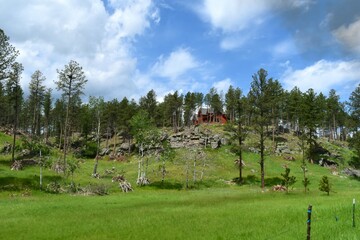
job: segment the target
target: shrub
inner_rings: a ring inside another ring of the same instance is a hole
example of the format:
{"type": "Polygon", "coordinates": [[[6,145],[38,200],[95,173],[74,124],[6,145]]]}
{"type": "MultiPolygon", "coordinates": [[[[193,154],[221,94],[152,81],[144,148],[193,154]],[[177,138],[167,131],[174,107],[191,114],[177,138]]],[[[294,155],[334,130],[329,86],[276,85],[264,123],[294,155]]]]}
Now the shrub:
{"type": "Polygon", "coordinates": [[[294,176],[290,176],[290,168],[286,167],[285,168],[285,173],[281,174],[282,178],[283,176],[282,185],[285,186],[287,194],[289,191],[289,187],[291,187],[296,181],[296,177],[294,176]]]}
{"type": "Polygon", "coordinates": [[[323,176],[321,180],[320,181],[319,186],[319,190],[327,193],[328,196],[331,190],[331,185],[327,176],[323,176]]]}

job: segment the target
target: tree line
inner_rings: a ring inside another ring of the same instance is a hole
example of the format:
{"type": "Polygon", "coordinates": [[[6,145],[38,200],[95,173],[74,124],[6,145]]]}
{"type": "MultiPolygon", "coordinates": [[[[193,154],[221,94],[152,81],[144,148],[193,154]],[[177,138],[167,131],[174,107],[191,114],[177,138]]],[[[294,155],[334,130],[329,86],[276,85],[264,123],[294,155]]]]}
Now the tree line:
{"type": "Polygon", "coordinates": [[[250,91],[246,94],[238,87],[230,86],[226,92],[219,92],[214,86],[207,93],[199,92],[188,92],[183,94],[178,91],[166,95],[162,102],[158,102],[156,92],[152,89],[138,101],[125,97],[120,100],[116,99],[105,101],[103,97],[90,96],[87,102],[82,101],[83,90],[87,81],[85,74],[80,64],[72,60],[61,69],[57,69],[58,78],[55,82],[58,90],[63,94],[60,98],[54,100],[52,90],[44,85],[46,78],[40,70],[36,70],[31,76],[31,80],[28,87],[29,95],[25,97],[20,83],[23,66],[16,61],[19,52],[11,44],[8,37],[0,28],[0,125],[13,129],[14,133],[20,131],[31,136],[31,139],[47,142],[50,136],[55,138],[58,146],[64,150],[64,161],[66,161],[66,153],[69,143],[69,137],[74,133],[80,133],[86,140],[89,135],[96,135],[98,143],[101,136],[108,138],[113,135],[120,133],[129,138],[134,136],[134,127],[131,123],[139,114],[148,116],[148,124],[158,127],[171,127],[175,132],[184,127],[189,127],[194,124],[193,119],[196,110],[204,106],[210,108],[216,113],[225,113],[229,123],[233,125],[233,132],[240,146],[245,138],[246,132],[250,129],[258,134],[261,159],[262,179],[263,184],[265,139],[269,137],[275,142],[275,136],[278,131],[290,130],[305,138],[310,150],[316,143],[316,136],[320,133],[332,140],[346,140],[351,132],[350,142],[360,157],[360,135],[358,131],[360,127],[360,83],[352,92],[348,101],[341,102],[340,97],[333,88],[326,97],[323,93],[317,93],[312,89],[302,92],[297,86],[289,91],[284,89],[279,81],[268,77],[267,70],[261,69],[252,76],[250,91]]]}

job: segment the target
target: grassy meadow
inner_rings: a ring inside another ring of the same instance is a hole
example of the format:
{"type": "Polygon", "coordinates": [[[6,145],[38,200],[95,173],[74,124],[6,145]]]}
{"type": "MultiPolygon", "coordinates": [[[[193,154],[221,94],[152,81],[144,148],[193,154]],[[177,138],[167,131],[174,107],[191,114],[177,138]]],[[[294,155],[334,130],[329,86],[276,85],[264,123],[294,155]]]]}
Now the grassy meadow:
{"type": "MultiPolygon", "coordinates": [[[[307,174],[310,180],[310,192],[306,195],[303,189],[300,156],[294,162],[286,161],[280,156],[267,155],[265,164],[266,188],[263,192],[260,187],[260,171],[257,154],[245,152],[244,185],[236,185],[231,180],[238,176],[238,171],[234,164],[235,156],[227,145],[218,150],[206,150],[205,169],[201,160],[196,164],[197,182],[193,182],[193,163],[191,155],[186,150],[177,150],[176,158],[166,164],[167,172],[164,183],[161,183],[161,174],[159,170],[160,161],[155,158],[148,158],[148,176],[152,184],[145,187],[136,187],[138,159],[136,155],[128,156],[124,162],[111,161],[106,157],[99,161],[98,171],[102,177],[97,179],[91,177],[94,164],[94,159],[82,159],[79,168],[74,172],[73,180],[78,187],[99,186],[106,189],[108,195],[102,196],[68,193],[53,194],[39,189],[39,166],[29,166],[20,171],[10,171],[10,155],[0,155],[0,239],[306,239],[307,209],[309,204],[313,205],[311,239],[360,239],[360,211],[356,210],[356,228],[352,227],[352,199],[360,200],[360,182],[341,173],[342,164],[337,170],[338,174],[333,176],[331,169],[309,164],[307,174]],[[271,191],[272,186],[281,183],[281,175],[284,171],[284,163],[288,166],[297,180],[289,194],[271,191]],[[110,169],[115,169],[116,174],[123,174],[132,185],[135,191],[128,193],[122,193],[117,184],[111,182],[112,176],[104,173],[110,169]],[[332,185],[332,191],[329,196],[318,190],[319,181],[323,175],[328,176],[332,185]],[[185,190],[186,170],[186,159],[190,159],[190,188],[185,190]],[[200,179],[200,170],[204,170],[203,180],[200,179]]],[[[65,191],[70,183],[71,177],[56,173],[47,167],[43,172],[43,186],[57,181],[65,191]]],[[[0,138],[0,146],[10,138],[2,134],[0,138]]],[[[60,154],[54,150],[50,158],[58,158],[60,154]]],[[[341,150],[350,157],[351,153],[341,148],[341,150]]]]}

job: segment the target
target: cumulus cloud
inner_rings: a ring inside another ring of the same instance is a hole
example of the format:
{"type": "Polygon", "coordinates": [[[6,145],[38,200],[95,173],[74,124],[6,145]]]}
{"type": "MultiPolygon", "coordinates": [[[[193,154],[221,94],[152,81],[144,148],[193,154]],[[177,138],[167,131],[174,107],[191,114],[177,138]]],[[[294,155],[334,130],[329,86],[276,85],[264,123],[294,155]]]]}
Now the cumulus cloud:
{"type": "Polygon", "coordinates": [[[31,74],[38,69],[47,77],[47,86],[54,88],[53,80],[57,78],[56,69],[61,69],[72,59],[78,61],[83,68],[89,81],[87,85],[86,92],[91,95],[103,95],[107,99],[126,96],[139,90],[135,80],[137,74],[137,59],[132,53],[132,46],[137,36],[141,35],[154,24],[159,23],[160,19],[159,11],[151,0],[109,0],[109,9],[105,8],[103,1],[99,0],[60,0],[48,2],[40,0],[27,1],[23,0],[14,0],[12,1],[3,1],[0,10],[0,21],[4,30],[16,48],[20,50],[19,61],[23,63],[25,69],[23,77],[23,87],[27,87],[31,74]],[[13,12],[17,12],[14,18],[13,12]]]}
{"type": "Polygon", "coordinates": [[[360,82],[360,73],[358,70],[360,67],[360,61],[332,61],[320,60],[312,65],[307,67],[303,69],[296,70],[292,69],[287,63],[287,69],[281,78],[281,80],[284,84],[284,87],[289,90],[296,86],[300,88],[302,91],[306,91],[311,88],[318,92],[328,93],[330,89],[340,89],[340,92],[347,88],[351,88],[360,82]]]}
{"type": "Polygon", "coordinates": [[[201,5],[196,7],[196,11],[204,21],[210,23],[213,29],[220,30],[221,34],[224,36],[220,43],[220,47],[225,50],[232,50],[241,47],[245,42],[249,40],[252,32],[260,26],[276,12],[288,9],[308,9],[312,2],[312,0],[246,0],[237,1],[229,0],[224,0],[220,1],[216,0],[203,0],[201,5]]]}
{"type": "Polygon", "coordinates": [[[335,30],[334,29],[333,34],[337,39],[339,41],[347,47],[350,51],[354,51],[359,54],[360,54],[360,41],[359,43],[360,35],[360,19],[357,19],[357,20],[353,22],[347,26],[343,25],[335,30]]]}
{"type": "Polygon", "coordinates": [[[214,83],[213,86],[216,90],[217,88],[218,93],[226,93],[228,90],[231,84],[232,85],[233,85],[232,80],[229,78],[227,78],[225,79],[214,83]]]}
{"type": "Polygon", "coordinates": [[[270,5],[268,1],[264,0],[257,1],[249,0],[238,1],[228,0],[216,1],[218,0],[204,0],[203,5],[200,11],[201,16],[207,21],[211,23],[214,28],[220,29],[225,32],[236,32],[242,30],[246,28],[251,24],[258,24],[262,22],[262,16],[265,11],[267,11],[270,5]]]}
{"type": "Polygon", "coordinates": [[[200,65],[198,62],[188,49],[183,48],[179,48],[171,53],[166,59],[164,56],[160,56],[158,60],[155,64],[152,69],[153,74],[165,78],[169,78],[173,80],[177,79],[184,74],[193,69],[198,67],[200,65]]]}

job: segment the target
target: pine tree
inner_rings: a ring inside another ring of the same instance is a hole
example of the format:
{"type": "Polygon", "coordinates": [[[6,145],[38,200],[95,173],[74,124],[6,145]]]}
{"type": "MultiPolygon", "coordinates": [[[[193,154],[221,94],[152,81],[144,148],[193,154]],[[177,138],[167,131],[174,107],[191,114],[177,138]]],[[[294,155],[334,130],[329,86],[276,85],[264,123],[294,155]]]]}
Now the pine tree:
{"type": "Polygon", "coordinates": [[[44,101],[43,105],[44,111],[44,131],[45,143],[48,143],[48,141],[50,133],[50,120],[51,122],[50,116],[52,109],[52,96],[51,94],[52,90],[51,88],[47,88],[44,95],[44,101]]]}
{"type": "Polygon", "coordinates": [[[356,131],[359,127],[360,129],[360,83],[350,95],[348,104],[351,116],[356,125],[354,128],[356,131]]]}
{"type": "Polygon", "coordinates": [[[294,176],[290,176],[290,168],[286,167],[285,169],[285,173],[282,173],[281,176],[283,177],[282,184],[284,186],[285,186],[287,194],[289,191],[289,187],[291,187],[296,181],[296,177],[294,176]]]}
{"type": "Polygon", "coordinates": [[[303,96],[302,106],[301,107],[302,111],[301,112],[299,121],[300,129],[304,131],[306,135],[307,139],[307,143],[309,144],[308,152],[308,156],[309,160],[314,160],[315,156],[314,155],[314,151],[316,144],[316,130],[319,125],[320,127],[320,121],[323,119],[320,107],[321,103],[320,103],[319,99],[313,89],[309,89],[303,96]]]}
{"type": "Polygon", "coordinates": [[[20,86],[20,81],[23,68],[22,64],[16,62],[12,64],[12,70],[10,74],[9,79],[7,86],[9,89],[9,94],[12,94],[9,96],[10,101],[13,105],[13,135],[12,154],[12,162],[16,161],[15,160],[15,151],[16,139],[18,123],[19,114],[21,105],[22,97],[22,90],[20,86]]]}
{"type": "Polygon", "coordinates": [[[264,169],[265,151],[266,128],[269,124],[271,115],[271,105],[270,107],[271,100],[269,92],[269,81],[267,78],[267,71],[261,68],[257,73],[253,75],[253,80],[251,83],[251,89],[249,93],[249,102],[253,107],[254,117],[254,121],[255,129],[259,136],[260,157],[261,179],[261,186],[264,191],[265,185],[265,167],[264,169]]]}
{"type": "Polygon", "coordinates": [[[320,181],[319,186],[319,190],[323,192],[326,192],[329,197],[329,194],[331,190],[331,188],[332,188],[329,180],[327,176],[323,176],[321,180],[320,181]]]}
{"type": "Polygon", "coordinates": [[[229,132],[232,139],[238,143],[233,145],[233,151],[238,155],[238,159],[236,160],[236,164],[239,169],[239,173],[238,184],[242,184],[243,180],[242,173],[244,163],[243,160],[243,144],[247,136],[248,130],[245,125],[245,121],[246,115],[245,108],[246,98],[241,96],[241,91],[238,87],[234,92],[234,100],[236,100],[235,104],[235,108],[233,112],[234,116],[234,122],[230,122],[225,125],[225,130],[229,132]]]}
{"type": "Polygon", "coordinates": [[[82,90],[83,90],[87,81],[83,70],[81,66],[75,61],[71,60],[67,66],[66,64],[63,70],[57,70],[58,74],[58,81],[55,82],[57,86],[57,90],[63,91],[63,97],[65,98],[66,106],[66,112],[64,130],[64,145],[63,149],[64,153],[63,158],[63,163],[66,170],[66,160],[68,144],[68,134],[70,131],[71,122],[69,116],[70,108],[74,106],[80,95],[83,94],[82,90]]]}
{"type": "Polygon", "coordinates": [[[40,135],[41,122],[40,124],[42,109],[44,102],[45,87],[43,84],[46,79],[43,75],[41,71],[37,70],[32,74],[31,79],[29,86],[30,95],[29,98],[29,104],[31,108],[30,110],[32,122],[31,127],[31,134],[33,137],[35,136],[39,137],[40,135]]]}
{"type": "Polygon", "coordinates": [[[196,108],[196,104],[195,93],[188,92],[185,96],[184,99],[184,117],[185,125],[189,127],[192,123],[192,119],[194,112],[196,108]]]}
{"type": "Polygon", "coordinates": [[[150,90],[147,94],[147,95],[140,98],[139,103],[141,109],[147,112],[149,117],[151,118],[153,122],[156,122],[155,119],[156,118],[157,106],[156,94],[154,90],[150,90]]]}
{"type": "Polygon", "coordinates": [[[299,123],[302,111],[301,107],[303,103],[303,94],[300,90],[299,88],[295,87],[289,92],[288,96],[287,105],[287,118],[288,118],[290,122],[292,127],[291,128],[298,133],[299,133],[300,129],[299,123]]]}
{"type": "Polygon", "coordinates": [[[339,101],[340,97],[336,93],[335,89],[331,89],[327,100],[327,117],[329,128],[331,131],[330,138],[335,140],[338,139],[337,129],[341,111],[341,105],[339,101]]]}
{"type": "Polygon", "coordinates": [[[275,133],[277,129],[280,114],[281,110],[281,104],[283,96],[284,91],[280,83],[276,80],[269,79],[268,87],[270,102],[271,113],[272,127],[272,139],[274,146],[274,153],[276,149],[275,137],[275,133]]]}
{"type": "Polygon", "coordinates": [[[15,62],[16,59],[19,54],[19,50],[18,52],[9,42],[9,38],[1,28],[0,30],[0,81],[9,78],[10,74],[12,70],[12,67],[15,62]]]}

